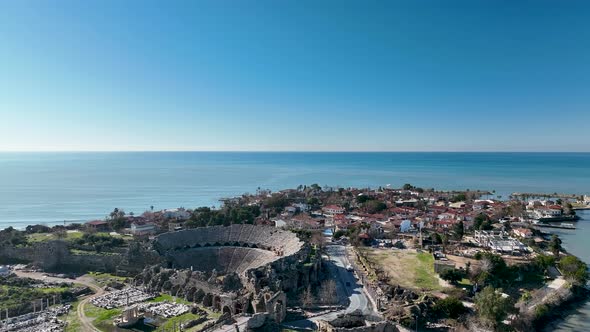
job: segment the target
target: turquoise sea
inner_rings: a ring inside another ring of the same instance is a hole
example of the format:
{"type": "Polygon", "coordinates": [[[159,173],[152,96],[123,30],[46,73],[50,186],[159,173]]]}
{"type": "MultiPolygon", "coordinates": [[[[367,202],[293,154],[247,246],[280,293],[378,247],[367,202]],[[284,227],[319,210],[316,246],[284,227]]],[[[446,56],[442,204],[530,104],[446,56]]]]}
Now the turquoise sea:
{"type": "Polygon", "coordinates": [[[515,191],[590,193],[590,153],[264,153],[242,152],[107,152],[101,153],[0,153],[0,228],[11,226],[20,228],[32,223],[52,224],[102,218],[116,207],[139,215],[153,205],[155,209],[219,205],[219,198],[255,192],[258,187],[276,190],[314,183],[321,185],[355,187],[401,186],[405,183],[440,189],[478,189],[493,190],[504,197],[515,191]]]}

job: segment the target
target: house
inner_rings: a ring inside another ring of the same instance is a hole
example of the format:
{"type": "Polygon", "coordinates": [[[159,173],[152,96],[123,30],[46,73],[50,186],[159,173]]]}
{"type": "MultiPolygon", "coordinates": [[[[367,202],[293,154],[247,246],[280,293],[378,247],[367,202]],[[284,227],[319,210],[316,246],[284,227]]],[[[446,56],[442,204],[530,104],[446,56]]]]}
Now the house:
{"type": "Polygon", "coordinates": [[[512,230],[515,236],[522,238],[531,238],[533,235],[533,233],[531,229],[525,228],[517,228],[512,230]]]}
{"type": "Polygon", "coordinates": [[[325,213],[333,215],[337,214],[341,214],[345,213],[345,209],[343,207],[336,205],[329,205],[324,207],[323,206],[322,211],[325,213]]]}
{"type": "Polygon", "coordinates": [[[310,210],[310,206],[308,204],[304,203],[295,203],[291,205],[295,207],[300,211],[304,212],[308,212],[310,210]]]}
{"type": "Polygon", "coordinates": [[[183,208],[179,208],[177,209],[167,209],[162,211],[162,216],[167,219],[185,220],[190,218],[191,214],[183,208]]]}
{"type": "Polygon", "coordinates": [[[152,223],[146,222],[135,222],[131,224],[131,234],[135,236],[143,236],[153,234],[156,232],[156,225],[152,223]]]}
{"type": "Polygon", "coordinates": [[[298,208],[294,206],[288,206],[284,208],[285,212],[290,214],[294,214],[298,212],[298,208]]]}
{"type": "Polygon", "coordinates": [[[109,228],[109,223],[103,220],[93,220],[95,221],[90,221],[85,224],[87,228],[92,230],[99,231],[108,231],[110,227],[109,228]]]}
{"type": "Polygon", "coordinates": [[[170,232],[177,231],[184,229],[184,222],[180,221],[175,221],[177,222],[169,222],[169,230],[170,232]]]}

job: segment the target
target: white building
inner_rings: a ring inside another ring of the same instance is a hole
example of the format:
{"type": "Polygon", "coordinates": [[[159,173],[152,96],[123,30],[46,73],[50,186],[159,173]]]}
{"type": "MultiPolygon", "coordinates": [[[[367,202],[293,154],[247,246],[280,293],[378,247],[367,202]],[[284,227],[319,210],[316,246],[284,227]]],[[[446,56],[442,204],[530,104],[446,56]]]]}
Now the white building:
{"type": "Polygon", "coordinates": [[[343,207],[336,205],[328,205],[322,209],[325,213],[334,215],[337,214],[342,214],[346,211],[345,210],[343,207]]]}
{"type": "Polygon", "coordinates": [[[131,226],[131,234],[135,236],[140,236],[154,234],[156,231],[156,225],[152,223],[132,223],[131,226]]]}
{"type": "Polygon", "coordinates": [[[190,213],[184,209],[183,208],[180,208],[176,209],[167,209],[162,211],[162,216],[165,218],[170,219],[185,220],[189,218],[190,218],[190,213]]]}

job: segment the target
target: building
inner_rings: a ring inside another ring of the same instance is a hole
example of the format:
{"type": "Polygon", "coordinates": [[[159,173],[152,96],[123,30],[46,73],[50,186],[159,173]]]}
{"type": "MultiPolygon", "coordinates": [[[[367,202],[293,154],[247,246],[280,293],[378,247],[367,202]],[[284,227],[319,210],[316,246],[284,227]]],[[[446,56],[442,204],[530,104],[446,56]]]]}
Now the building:
{"type": "Polygon", "coordinates": [[[141,236],[150,235],[156,233],[157,228],[155,224],[146,222],[135,222],[131,224],[131,228],[130,230],[132,235],[137,236],[141,236]]]}
{"type": "Polygon", "coordinates": [[[531,238],[533,235],[533,233],[531,229],[525,228],[517,228],[512,230],[515,236],[522,238],[531,238]]]}
{"type": "Polygon", "coordinates": [[[177,208],[179,209],[167,209],[162,211],[162,217],[168,219],[184,220],[189,219],[191,215],[189,212],[182,208],[177,208]]]}
{"type": "Polygon", "coordinates": [[[330,205],[323,207],[322,210],[324,213],[333,215],[346,213],[345,212],[345,210],[343,207],[336,205],[330,205]]]}
{"type": "Polygon", "coordinates": [[[99,231],[108,231],[109,229],[109,223],[103,220],[93,220],[95,221],[90,221],[85,224],[87,228],[92,230],[99,231]]]}
{"type": "Polygon", "coordinates": [[[169,222],[169,231],[178,231],[184,229],[184,222],[180,221],[176,221],[178,222],[169,222]]]}

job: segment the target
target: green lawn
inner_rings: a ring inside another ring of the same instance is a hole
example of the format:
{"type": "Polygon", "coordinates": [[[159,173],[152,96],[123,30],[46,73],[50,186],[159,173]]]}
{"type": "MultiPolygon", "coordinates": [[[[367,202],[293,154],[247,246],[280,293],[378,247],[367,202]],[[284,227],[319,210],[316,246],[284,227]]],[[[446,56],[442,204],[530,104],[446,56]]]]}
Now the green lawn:
{"type": "Polygon", "coordinates": [[[107,273],[97,272],[91,272],[87,274],[94,279],[96,283],[103,287],[112,281],[116,281],[121,283],[125,283],[128,279],[126,277],[122,277],[107,273]]]}
{"type": "Polygon", "coordinates": [[[421,253],[417,253],[416,257],[418,261],[414,268],[415,272],[415,285],[419,288],[423,288],[433,290],[438,290],[442,288],[437,277],[434,271],[434,257],[429,253],[423,252],[421,253]]]}
{"type": "Polygon", "coordinates": [[[165,301],[178,303],[190,305],[192,303],[184,299],[180,297],[176,297],[176,300],[173,296],[166,294],[162,294],[152,299],[147,302],[161,302],[165,301]]]}
{"type": "Polygon", "coordinates": [[[77,309],[78,301],[76,301],[71,303],[72,307],[71,309],[65,317],[60,318],[67,322],[67,325],[64,332],[72,332],[81,331],[82,329],[81,324],[78,318],[77,313],[77,309]]]}
{"type": "MultiPolygon", "coordinates": [[[[390,285],[399,285],[406,288],[433,290],[441,290],[442,288],[434,271],[434,259],[431,254],[424,252],[419,253],[409,250],[393,250],[370,248],[359,248],[366,256],[366,263],[374,270],[383,271],[389,278],[390,285]]],[[[372,279],[376,277],[375,272],[369,270],[369,275],[372,279]]]]}
{"type": "Polygon", "coordinates": [[[94,318],[92,324],[97,328],[101,330],[111,330],[113,327],[113,320],[122,313],[122,308],[108,309],[101,308],[95,306],[91,304],[86,304],[84,312],[87,317],[94,318]]]}
{"type": "MultiPolygon", "coordinates": [[[[55,233],[36,233],[32,234],[27,234],[27,238],[30,243],[40,242],[54,240],[60,239],[57,237],[55,233]]],[[[83,236],[83,232],[79,231],[69,231],[65,233],[66,237],[62,240],[71,241],[81,238],[83,236]]]]}
{"type": "MultiPolygon", "coordinates": [[[[158,327],[157,331],[172,331],[174,326],[178,326],[183,323],[187,322],[191,320],[198,319],[200,316],[189,312],[179,316],[170,318],[166,320],[166,322],[162,324],[158,327]]],[[[200,328],[203,324],[200,324],[188,330],[191,331],[195,331],[200,328]]]]}

